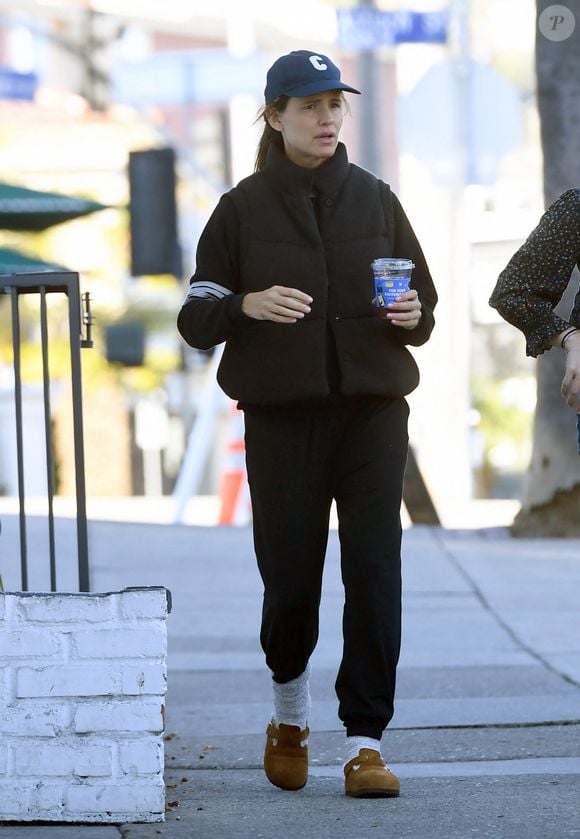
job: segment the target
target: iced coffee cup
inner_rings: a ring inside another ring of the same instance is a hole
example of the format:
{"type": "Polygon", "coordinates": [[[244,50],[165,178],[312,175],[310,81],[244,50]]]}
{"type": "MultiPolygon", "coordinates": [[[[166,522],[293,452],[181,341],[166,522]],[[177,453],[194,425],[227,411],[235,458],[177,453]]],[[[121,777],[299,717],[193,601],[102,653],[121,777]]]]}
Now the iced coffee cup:
{"type": "Polygon", "coordinates": [[[397,296],[408,290],[414,264],[410,259],[391,258],[379,258],[370,263],[373,273],[375,289],[375,307],[384,308],[390,303],[396,301],[397,296]]]}

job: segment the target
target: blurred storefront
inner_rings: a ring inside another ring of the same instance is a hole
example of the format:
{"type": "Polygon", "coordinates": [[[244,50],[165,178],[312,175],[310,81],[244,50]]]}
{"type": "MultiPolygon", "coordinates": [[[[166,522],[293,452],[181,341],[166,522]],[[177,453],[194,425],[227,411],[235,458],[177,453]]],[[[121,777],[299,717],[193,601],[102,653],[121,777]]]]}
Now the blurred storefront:
{"type": "MultiPolygon", "coordinates": [[[[85,357],[87,414],[94,395],[96,414],[102,410],[101,385],[118,407],[121,473],[107,486],[105,475],[92,485],[91,452],[99,449],[88,433],[88,494],[147,492],[143,456],[135,437],[135,406],[161,389],[169,423],[168,441],[159,454],[162,492],[171,492],[191,424],[204,397],[202,383],[209,356],[183,348],[175,333],[175,316],[194,265],[196,240],[220,193],[251,171],[260,124],[255,122],[267,67],[278,54],[304,46],[333,55],[350,81],[369,92],[369,97],[352,97],[343,135],[353,161],[372,168],[398,191],[425,250],[440,292],[438,325],[430,344],[415,351],[424,375],[420,389],[412,397],[412,437],[421,469],[437,503],[444,506],[473,495],[517,495],[519,477],[525,467],[533,406],[532,373],[515,333],[485,305],[496,276],[541,213],[541,157],[534,98],[533,43],[535,16],[533,0],[490,0],[335,2],[329,0],[181,2],[168,0],[22,0],[17,4],[0,0],[0,89],[4,118],[0,127],[0,179],[29,188],[86,197],[109,207],[101,212],[35,235],[0,230],[0,245],[80,272],[84,289],[91,293],[97,322],[95,351],[85,357]],[[173,147],[177,155],[179,235],[184,276],[130,276],[128,159],[132,150],[173,147]],[[123,321],[141,322],[146,334],[144,365],[123,367],[106,362],[106,327],[123,321]],[[369,17],[355,40],[337,16],[337,10],[355,20],[362,7],[383,17],[369,17]],[[489,144],[473,148],[469,138],[485,135],[489,144]],[[497,415],[511,417],[498,431],[497,415]],[[479,124],[470,119],[478,102],[479,124]]],[[[219,440],[203,485],[204,492],[214,492],[219,468],[219,440]]]]}

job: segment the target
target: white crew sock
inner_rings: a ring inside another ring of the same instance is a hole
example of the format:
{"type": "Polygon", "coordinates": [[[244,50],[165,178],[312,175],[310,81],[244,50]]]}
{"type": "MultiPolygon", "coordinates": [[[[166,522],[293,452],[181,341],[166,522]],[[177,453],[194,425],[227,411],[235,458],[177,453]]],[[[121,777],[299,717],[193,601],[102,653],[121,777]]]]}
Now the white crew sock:
{"type": "Polygon", "coordinates": [[[358,757],[361,749],[372,749],[380,753],[380,741],[364,736],[347,736],[346,741],[346,758],[343,765],[345,765],[354,758],[358,757]]]}
{"type": "Polygon", "coordinates": [[[310,714],[311,702],[309,686],[310,666],[308,665],[305,671],[295,679],[283,684],[272,681],[274,697],[274,720],[277,725],[283,724],[297,726],[302,730],[306,728],[310,714]]]}

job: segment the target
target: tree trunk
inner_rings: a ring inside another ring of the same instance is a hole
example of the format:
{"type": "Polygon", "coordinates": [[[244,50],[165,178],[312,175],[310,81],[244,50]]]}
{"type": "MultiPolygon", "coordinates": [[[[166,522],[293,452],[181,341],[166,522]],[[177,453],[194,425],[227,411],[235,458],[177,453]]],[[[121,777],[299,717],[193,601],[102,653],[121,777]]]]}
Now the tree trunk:
{"type": "MultiPolygon", "coordinates": [[[[537,367],[537,404],[534,422],[532,455],[524,487],[521,511],[514,522],[512,533],[519,536],[580,536],[580,459],[576,450],[575,414],[565,406],[560,393],[565,364],[564,354],[560,349],[554,348],[539,357],[537,367]]],[[[565,7],[575,15],[576,27],[571,36],[561,41],[550,40],[537,29],[536,52],[537,97],[544,162],[544,200],[547,208],[564,190],[580,186],[580,0],[566,0],[565,7]]],[[[561,317],[568,318],[580,280],[576,269],[567,290],[557,310],[561,317]]],[[[552,4],[552,0],[537,0],[537,17],[552,4]]]]}

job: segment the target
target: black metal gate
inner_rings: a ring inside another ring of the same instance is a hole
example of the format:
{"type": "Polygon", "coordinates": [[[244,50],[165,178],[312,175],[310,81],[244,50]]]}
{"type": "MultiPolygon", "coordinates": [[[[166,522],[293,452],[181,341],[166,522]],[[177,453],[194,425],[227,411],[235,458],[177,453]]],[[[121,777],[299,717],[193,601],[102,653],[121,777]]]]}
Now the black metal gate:
{"type": "Polygon", "coordinates": [[[81,362],[79,349],[92,346],[91,333],[92,319],[88,294],[80,295],[79,274],[72,272],[44,272],[33,274],[16,274],[0,277],[0,293],[10,298],[14,379],[14,391],[16,450],[18,481],[21,584],[23,591],[28,591],[28,561],[25,499],[26,495],[24,462],[25,440],[23,420],[21,316],[19,302],[22,295],[37,294],[40,302],[39,315],[42,358],[42,380],[48,511],[47,517],[51,591],[57,591],[57,577],[54,521],[55,463],[52,437],[49,360],[49,333],[47,309],[47,295],[65,294],[68,301],[68,316],[74,444],[78,570],[79,591],[90,591],[83,434],[81,362]]]}

